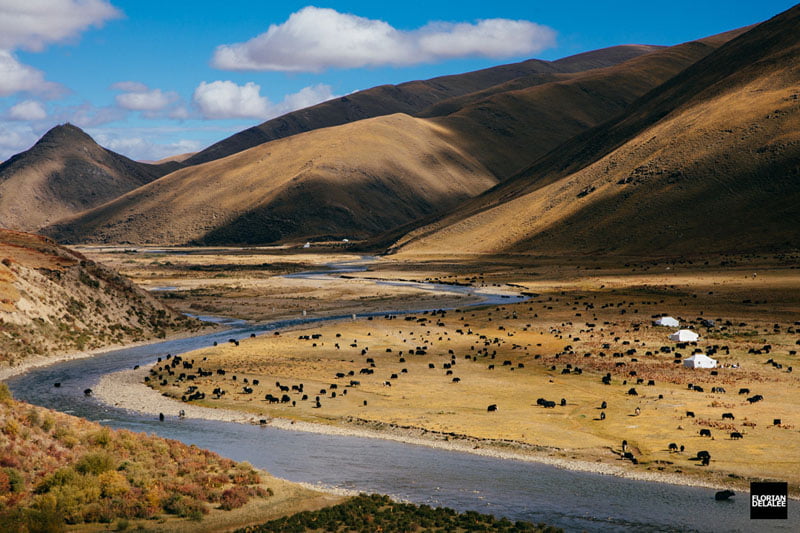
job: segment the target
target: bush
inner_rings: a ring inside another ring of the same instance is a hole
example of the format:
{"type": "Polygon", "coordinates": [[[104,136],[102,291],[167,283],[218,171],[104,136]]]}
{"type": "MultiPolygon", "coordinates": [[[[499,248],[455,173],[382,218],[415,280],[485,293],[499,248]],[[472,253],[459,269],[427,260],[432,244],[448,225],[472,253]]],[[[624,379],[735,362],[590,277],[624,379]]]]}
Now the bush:
{"type": "Polygon", "coordinates": [[[114,470],[116,465],[114,459],[106,453],[100,452],[95,453],[89,453],[83,456],[75,465],[75,469],[78,473],[97,475],[110,470],[114,470]]]}
{"type": "Polygon", "coordinates": [[[209,512],[208,508],[201,502],[190,497],[174,494],[164,502],[164,510],[169,513],[177,515],[184,518],[189,518],[193,520],[201,520],[203,515],[209,512]]]}
{"type": "Polygon", "coordinates": [[[241,507],[246,504],[249,499],[249,490],[245,487],[233,487],[223,491],[220,501],[220,509],[227,510],[235,509],[241,507]]]}
{"type": "Polygon", "coordinates": [[[14,405],[14,398],[11,394],[11,392],[8,387],[5,383],[0,383],[0,404],[7,405],[14,405]]]}

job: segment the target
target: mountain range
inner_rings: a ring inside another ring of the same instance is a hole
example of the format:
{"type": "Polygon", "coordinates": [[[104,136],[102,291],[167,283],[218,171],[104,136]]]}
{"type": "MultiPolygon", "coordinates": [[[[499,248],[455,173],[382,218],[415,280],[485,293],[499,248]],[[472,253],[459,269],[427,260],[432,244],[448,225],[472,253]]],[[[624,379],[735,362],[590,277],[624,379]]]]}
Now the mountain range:
{"type": "Polygon", "coordinates": [[[798,34],[800,7],[795,7],[761,24],[670,47],[620,46],[549,62],[534,60],[468,73],[369,89],[284,115],[223,140],[198,153],[155,165],[134,162],[101,148],[74,126],[58,126],[31,149],[0,166],[0,226],[40,231],[62,242],[161,244],[264,244],[347,239],[388,246],[397,254],[480,253],[599,253],[632,254],[795,249],[800,247],[798,196],[800,145],[798,34]]]}

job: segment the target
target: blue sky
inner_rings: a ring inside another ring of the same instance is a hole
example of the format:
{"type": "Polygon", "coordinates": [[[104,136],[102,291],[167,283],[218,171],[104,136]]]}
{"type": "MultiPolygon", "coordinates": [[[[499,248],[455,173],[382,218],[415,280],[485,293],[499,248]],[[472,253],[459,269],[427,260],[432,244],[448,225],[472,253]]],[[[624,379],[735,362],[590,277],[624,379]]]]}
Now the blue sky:
{"type": "Polygon", "coordinates": [[[399,2],[336,1],[321,3],[242,0],[211,1],[99,0],[0,0],[0,161],[31,146],[50,126],[69,121],[82,127],[101,144],[135,159],[153,159],[203,148],[235,132],[298,107],[373,86],[457,73],[530,58],[553,59],[618,44],[676,44],[765,20],[794,5],[792,1],[764,0],[674,0],[667,5],[638,1],[464,1],[410,0],[399,2]]]}

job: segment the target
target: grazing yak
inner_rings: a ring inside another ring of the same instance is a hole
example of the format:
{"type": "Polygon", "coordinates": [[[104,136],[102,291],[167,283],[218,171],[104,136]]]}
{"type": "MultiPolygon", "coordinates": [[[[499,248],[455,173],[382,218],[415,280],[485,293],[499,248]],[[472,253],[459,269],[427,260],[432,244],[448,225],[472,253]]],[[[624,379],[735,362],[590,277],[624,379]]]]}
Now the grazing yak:
{"type": "Polygon", "coordinates": [[[739,432],[732,432],[731,431],[730,436],[732,440],[737,440],[743,438],[743,435],[739,432]]]}
{"type": "Polygon", "coordinates": [[[492,404],[487,407],[487,412],[495,412],[499,409],[498,408],[496,404],[492,404]]]}
{"type": "Polygon", "coordinates": [[[699,431],[699,435],[702,437],[704,436],[711,437],[711,431],[708,429],[702,429],[699,431]]]}

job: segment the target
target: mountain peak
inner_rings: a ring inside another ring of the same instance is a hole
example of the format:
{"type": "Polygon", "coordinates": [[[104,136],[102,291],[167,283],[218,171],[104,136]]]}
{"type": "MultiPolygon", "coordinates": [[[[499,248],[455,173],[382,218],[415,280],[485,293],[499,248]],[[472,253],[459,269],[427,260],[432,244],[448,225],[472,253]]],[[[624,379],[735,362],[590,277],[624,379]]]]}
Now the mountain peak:
{"type": "Polygon", "coordinates": [[[55,126],[45,133],[42,137],[36,144],[39,145],[48,145],[81,142],[87,142],[94,143],[94,140],[80,128],[70,123],[66,123],[55,126]]]}

